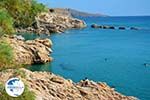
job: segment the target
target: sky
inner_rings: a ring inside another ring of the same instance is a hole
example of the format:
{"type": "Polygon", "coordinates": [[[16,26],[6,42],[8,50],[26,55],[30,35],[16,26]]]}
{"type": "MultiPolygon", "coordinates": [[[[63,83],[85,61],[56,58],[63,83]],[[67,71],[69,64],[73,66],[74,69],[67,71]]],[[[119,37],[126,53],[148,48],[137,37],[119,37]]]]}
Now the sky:
{"type": "Polygon", "coordinates": [[[111,16],[145,16],[150,15],[150,0],[39,0],[37,1],[45,4],[49,7],[58,8],[72,8],[81,11],[92,13],[99,13],[111,16]]]}

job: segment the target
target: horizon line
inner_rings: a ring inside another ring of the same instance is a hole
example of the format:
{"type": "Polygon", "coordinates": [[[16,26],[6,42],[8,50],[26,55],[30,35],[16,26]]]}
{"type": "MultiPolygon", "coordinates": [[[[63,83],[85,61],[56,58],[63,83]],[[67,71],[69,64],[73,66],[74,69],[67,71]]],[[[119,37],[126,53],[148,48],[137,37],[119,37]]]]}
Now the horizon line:
{"type": "Polygon", "coordinates": [[[50,10],[50,8],[54,8],[67,9],[72,9],[77,11],[86,13],[93,14],[106,15],[106,17],[137,17],[135,16],[144,17],[150,17],[150,13],[149,15],[111,15],[98,12],[90,12],[77,9],[73,8],[61,7],[48,7],[50,10]]]}

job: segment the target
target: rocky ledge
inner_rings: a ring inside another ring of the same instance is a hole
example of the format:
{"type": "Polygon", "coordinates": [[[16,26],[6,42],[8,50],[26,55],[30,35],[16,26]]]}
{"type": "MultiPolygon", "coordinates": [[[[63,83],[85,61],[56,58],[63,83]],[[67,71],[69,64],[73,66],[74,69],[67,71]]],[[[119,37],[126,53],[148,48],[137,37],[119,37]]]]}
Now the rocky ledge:
{"type": "Polygon", "coordinates": [[[39,14],[36,18],[36,22],[34,23],[33,27],[29,27],[25,29],[16,29],[16,31],[20,33],[23,32],[38,33],[38,34],[42,33],[46,34],[55,33],[59,33],[63,32],[68,29],[77,28],[82,28],[86,27],[86,25],[84,21],[71,17],[72,16],[63,15],[55,13],[50,13],[50,12],[48,13],[43,13],[39,14]]]}
{"type": "Polygon", "coordinates": [[[32,72],[28,70],[24,69],[18,69],[16,72],[16,69],[9,69],[2,72],[0,72],[0,81],[1,83],[5,83],[9,78],[14,77],[18,77],[22,79],[24,83],[28,86],[30,90],[34,92],[36,96],[36,100],[138,100],[134,97],[130,96],[125,96],[115,91],[114,88],[111,88],[105,83],[98,82],[98,83],[92,81],[86,80],[83,81],[83,80],[78,83],[75,83],[70,80],[67,80],[61,77],[48,72],[32,72]],[[18,72],[22,75],[17,74],[15,73],[18,72]],[[25,75],[23,78],[23,74],[25,75]]]}
{"type": "Polygon", "coordinates": [[[52,42],[48,39],[43,39],[27,40],[26,42],[22,36],[18,36],[14,35],[15,36],[5,36],[2,38],[6,39],[6,40],[10,45],[13,49],[14,57],[15,61],[19,64],[29,64],[44,63],[52,61],[52,57],[50,57],[50,53],[53,51],[51,50],[52,42]]]}

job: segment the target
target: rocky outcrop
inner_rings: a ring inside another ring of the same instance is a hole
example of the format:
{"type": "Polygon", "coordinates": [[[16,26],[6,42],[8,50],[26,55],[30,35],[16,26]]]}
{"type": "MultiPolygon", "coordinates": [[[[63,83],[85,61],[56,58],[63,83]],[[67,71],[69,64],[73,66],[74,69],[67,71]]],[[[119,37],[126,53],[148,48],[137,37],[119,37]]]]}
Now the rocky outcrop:
{"type": "Polygon", "coordinates": [[[40,14],[36,17],[36,21],[34,26],[33,27],[29,27],[25,29],[16,29],[16,31],[20,33],[21,32],[37,33],[40,33],[38,34],[42,33],[46,34],[55,33],[59,33],[63,32],[68,29],[77,28],[82,28],[86,27],[86,25],[84,21],[74,18],[73,18],[70,16],[53,13],[42,13],[40,14]]]}
{"type": "Polygon", "coordinates": [[[115,29],[115,27],[113,26],[101,25],[93,24],[92,23],[91,28],[95,28],[108,29],[115,29]]]}
{"type": "Polygon", "coordinates": [[[50,54],[52,51],[51,49],[52,43],[49,39],[43,39],[27,40],[26,42],[22,36],[18,36],[14,35],[15,36],[6,36],[4,37],[13,49],[15,61],[19,64],[29,64],[44,63],[52,61],[52,57],[51,59],[50,54]]]}
{"type": "Polygon", "coordinates": [[[129,96],[125,96],[117,92],[112,88],[111,88],[105,83],[97,82],[86,80],[83,81],[83,80],[78,83],[75,83],[70,80],[67,80],[61,77],[48,72],[32,72],[28,70],[24,69],[20,69],[16,71],[15,69],[13,70],[10,69],[3,72],[0,72],[0,82],[4,84],[9,78],[14,77],[18,77],[28,86],[30,90],[34,92],[36,96],[36,100],[136,100],[136,98],[129,96]],[[25,77],[21,76],[22,74],[23,74],[27,75],[25,77]],[[18,72],[19,72],[21,75],[17,74],[15,73],[18,72]]]}

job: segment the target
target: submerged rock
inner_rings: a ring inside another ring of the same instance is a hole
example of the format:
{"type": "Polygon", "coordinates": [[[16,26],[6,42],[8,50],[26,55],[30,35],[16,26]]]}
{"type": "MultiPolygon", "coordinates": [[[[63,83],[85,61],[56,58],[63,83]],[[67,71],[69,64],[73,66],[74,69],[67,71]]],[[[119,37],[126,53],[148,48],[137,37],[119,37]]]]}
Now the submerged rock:
{"type": "Polygon", "coordinates": [[[5,38],[13,49],[15,59],[14,60],[19,64],[31,64],[40,63],[44,63],[52,61],[52,57],[49,57],[50,53],[52,52],[51,48],[52,44],[51,40],[47,39],[40,39],[30,40],[24,41],[23,37],[19,36],[19,39],[18,36],[6,36],[3,38],[5,38]]]}
{"type": "Polygon", "coordinates": [[[32,72],[28,70],[24,69],[19,69],[17,70],[21,73],[23,73],[27,76],[23,77],[19,76],[21,75],[14,75],[15,69],[11,69],[13,70],[8,70],[4,72],[0,72],[0,82],[4,84],[10,77],[20,77],[23,82],[29,87],[30,91],[32,91],[34,92],[36,96],[36,100],[137,100],[137,98],[130,96],[126,96],[119,93],[114,90],[114,88],[109,87],[106,83],[98,82],[91,81],[87,79],[78,83],[75,83],[70,80],[65,79],[52,73],[46,72],[32,72]]]}
{"type": "Polygon", "coordinates": [[[132,27],[129,29],[134,30],[139,30],[139,29],[135,27],[132,27]]]}

